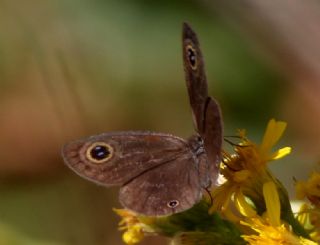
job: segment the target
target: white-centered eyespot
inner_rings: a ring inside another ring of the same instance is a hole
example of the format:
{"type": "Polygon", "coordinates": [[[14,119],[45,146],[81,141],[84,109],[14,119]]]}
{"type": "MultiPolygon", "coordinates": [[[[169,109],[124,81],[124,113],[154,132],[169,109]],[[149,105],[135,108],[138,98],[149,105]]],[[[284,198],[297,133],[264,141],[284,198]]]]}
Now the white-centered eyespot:
{"type": "Polygon", "coordinates": [[[103,163],[107,161],[113,156],[114,150],[112,146],[104,142],[95,142],[87,148],[86,153],[86,155],[87,159],[94,163],[98,164],[103,163]]]}
{"type": "Polygon", "coordinates": [[[197,53],[195,49],[194,49],[190,44],[186,46],[186,53],[187,59],[192,69],[195,70],[197,69],[197,53]]]}
{"type": "Polygon", "coordinates": [[[175,208],[179,205],[179,201],[177,200],[172,200],[168,202],[167,205],[169,208],[175,208]]]}

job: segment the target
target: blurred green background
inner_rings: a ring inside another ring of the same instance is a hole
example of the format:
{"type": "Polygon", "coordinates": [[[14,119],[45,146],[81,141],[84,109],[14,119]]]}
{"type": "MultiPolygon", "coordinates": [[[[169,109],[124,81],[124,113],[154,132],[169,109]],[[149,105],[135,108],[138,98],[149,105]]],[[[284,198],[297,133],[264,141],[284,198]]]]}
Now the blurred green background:
{"type": "MultiPolygon", "coordinates": [[[[245,11],[237,9],[232,19],[228,7],[223,5],[214,6],[214,1],[196,1],[92,0],[20,1],[0,0],[0,208],[0,244],[54,244],[58,245],[89,244],[121,244],[121,233],[117,231],[118,218],[112,211],[112,207],[120,207],[117,198],[117,188],[105,189],[78,177],[64,165],[60,155],[61,146],[68,141],[108,131],[125,130],[149,130],[171,133],[186,138],[194,133],[182,66],[181,33],[182,21],[188,21],[198,33],[205,59],[210,92],[221,104],[226,135],[235,135],[237,128],[246,128],[250,139],[260,141],[269,118],[289,121],[288,130],[280,146],[290,145],[295,148],[292,155],[271,166],[278,178],[282,179],[294,198],[292,177],[305,178],[319,158],[319,116],[317,95],[310,100],[308,92],[302,92],[296,81],[308,77],[295,75],[296,67],[288,65],[296,56],[290,59],[290,52],[279,56],[274,45],[261,45],[255,31],[241,31],[254,25],[241,19],[245,11]]],[[[268,22],[263,22],[258,30],[270,38],[264,44],[281,43],[282,37],[277,38],[277,32],[269,33],[268,22]]],[[[150,238],[143,244],[164,244],[165,240],[150,238]]]]}

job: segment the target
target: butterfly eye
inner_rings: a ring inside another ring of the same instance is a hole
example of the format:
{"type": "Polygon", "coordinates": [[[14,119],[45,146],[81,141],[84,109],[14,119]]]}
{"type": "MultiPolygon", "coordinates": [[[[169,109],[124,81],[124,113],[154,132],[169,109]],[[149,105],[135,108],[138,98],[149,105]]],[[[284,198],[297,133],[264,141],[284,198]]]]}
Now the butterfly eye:
{"type": "Polygon", "coordinates": [[[179,201],[177,200],[172,200],[168,202],[167,205],[169,208],[174,208],[178,206],[179,205],[179,201]]]}
{"type": "Polygon", "coordinates": [[[101,163],[105,162],[111,158],[113,154],[113,149],[110,145],[103,142],[95,142],[87,149],[86,154],[87,158],[91,161],[95,163],[101,163]]]}
{"type": "Polygon", "coordinates": [[[190,45],[189,44],[186,48],[187,58],[190,65],[193,70],[195,70],[197,65],[197,61],[196,50],[190,45]]]}
{"type": "Polygon", "coordinates": [[[198,143],[203,143],[203,138],[202,140],[201,136],[197,136],[197,139],[198,143]]]}

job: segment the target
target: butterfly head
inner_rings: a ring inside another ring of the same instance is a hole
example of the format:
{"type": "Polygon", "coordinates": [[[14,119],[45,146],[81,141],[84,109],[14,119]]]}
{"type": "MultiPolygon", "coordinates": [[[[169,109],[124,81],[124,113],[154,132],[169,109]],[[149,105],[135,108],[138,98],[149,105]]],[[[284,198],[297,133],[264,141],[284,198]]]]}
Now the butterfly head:
{"type": "Polygon", "coordinates": [[[194,154],[199,155],[204,152],[204,145],[203,140],[200,136],[199,134],[196,134],[192,136],[188,139],[188,144],[194,154]]]}

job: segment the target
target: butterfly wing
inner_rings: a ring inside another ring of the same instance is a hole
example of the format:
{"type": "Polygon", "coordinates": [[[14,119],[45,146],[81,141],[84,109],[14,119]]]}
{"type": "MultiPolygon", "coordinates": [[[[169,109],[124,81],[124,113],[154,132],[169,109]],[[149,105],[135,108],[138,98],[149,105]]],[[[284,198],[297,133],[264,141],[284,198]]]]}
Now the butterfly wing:
{"type": "Polygon", "coordinates": [[[64,146],[62,153],[65,163],[74,171],[81,176],[89,180],[105,186],[121,185],[140,175],[146,171],[168,162],[173,161],[181,155],[189,152],[190,150],[186,141],[178,137],[168,134],[149,132],[135,132],[129,131],[125,132],[108,133],[95,136],[82,140],[72,142],[64,146]]]}
{"type": "Polygon", "coordinates": [[[214,183],[218,176],[219,170],[219,165],[221,161],[221,154],[223,134],[223,130],[221,117],[220,108],[216,101],[209,97],[206,107],[204,126],[204,131],[201,135],[204,143],[204,147],[206,152],[207,157],[209,160],[209,174],[210,172],[212,182],[214,183]]]}
{"type": "Polygon", "coordinates": [[[222,123],[222,118],[219,105],[214,99],[208,96],[207,81],[204,68],[204,62],[198,39],[196,34],[188,24],[184,23],[183,28],[183,53],[184,67],[190,103],[196,128],[204,142],[204,146],[210,165],[209,167],[212,181],[214,182],[218,174],[218,165],[221,159],[222,135],[223,130],[222,123]]]}
{"type": "Polygon", "coordinates": [[[199,177],[199,173],[197,168],[198,164],[196,163],[197,159],[190,154],[184,154],[176,159],[149,170],[143,173],[121,187],[120,192],[120,201],[123,206],[138,213],[151,216],[156,216],[167,215],[183,211],[190,208],[201,199],[201,189],[199,177]]]}
{"type": "Polygon", "coordinates": [[[194,122],[198,132],[203,132],[204,128],[204,114],[206,101],[208,97],[208,88],[204,65],[204,62],[198,39],[196,34],[191,28],[188,24],[184,23],[183,28],[183,33],[182,37],[183,45],[183,56],[184,68],[187,86],[189,97],[190,104],[192,109],[194,122]]]}

